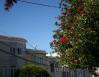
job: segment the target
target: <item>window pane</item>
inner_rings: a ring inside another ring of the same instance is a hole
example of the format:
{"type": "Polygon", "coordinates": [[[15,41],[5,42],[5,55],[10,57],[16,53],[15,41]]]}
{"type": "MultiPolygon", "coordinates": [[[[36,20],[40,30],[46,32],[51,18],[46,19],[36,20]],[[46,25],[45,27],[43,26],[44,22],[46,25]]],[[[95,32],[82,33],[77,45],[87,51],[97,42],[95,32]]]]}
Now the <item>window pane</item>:
{"type": "Polygon", "coordinates": [[[18,53],[20,56],[21,52],[21,49],[19,47],[18,49],[18,53]]]}

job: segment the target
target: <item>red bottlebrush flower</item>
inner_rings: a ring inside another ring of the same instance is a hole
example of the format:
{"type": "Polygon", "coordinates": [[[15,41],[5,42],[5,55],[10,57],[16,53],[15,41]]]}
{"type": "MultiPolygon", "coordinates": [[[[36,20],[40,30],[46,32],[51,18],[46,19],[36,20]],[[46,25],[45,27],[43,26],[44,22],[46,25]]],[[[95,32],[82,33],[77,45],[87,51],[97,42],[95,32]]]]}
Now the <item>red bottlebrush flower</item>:
{"type": "Polygon", "coordinates": [[[53,43],[56,44],[56,40],[54,38],[53,43]]]}
{"type": "Polygon", "coordinates": [[[72,8],[70,7],[68,8],[67,9],[67,13],[71,13],[72,12],[72,8]]]}
{"type": "Polygon", "coordinates": [[[78,7],[77,12],[80,13],[81,13],[82,9],[82,7],[78,7]]]}
{"type": "Polygon", "coordinates": [[[65,44],[70,41],[70,39],[66,37],[61,37],[59,40],[61,44],[65,44]]]}

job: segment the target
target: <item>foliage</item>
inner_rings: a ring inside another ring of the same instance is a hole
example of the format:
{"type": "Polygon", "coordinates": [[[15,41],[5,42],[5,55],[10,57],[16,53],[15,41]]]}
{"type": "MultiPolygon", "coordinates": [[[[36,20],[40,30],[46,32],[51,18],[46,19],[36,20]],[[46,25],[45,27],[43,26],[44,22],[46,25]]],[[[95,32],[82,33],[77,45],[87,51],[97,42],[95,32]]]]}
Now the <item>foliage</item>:
{"type": "Polygon", "coordinates": [[[98,45],[99,39],[99,0],[62,0],[61,3],[61,14],[57,17],[59,20],[59,21],[55,23],[58,28],[58,29],[53,31],[54,33],[53,38],[54,38],[52,42],[50,44],[51,48],[55,50],[60,56],[61,57],[59,57],[62,64],[66,64],[67,65],[71,68],[75,68],[92,69],[94,67],[95,67],[99,66],[99,58],[98,60],[99,52],[99,43],[98,45]]]}
{"type": "Polygon", "coordinates": [[[24,65],[20,68],[16,70],[18,71],[15,72],[15,77],[51,77],[49,74],[43,66],[33,65],[34,64],[30,64],[28,65],[24,65]]]}
{"type": "Polygon", "coordinates": [[[15,0],[6,0],[5,3],[5,9],[8,10],[16,3],[18,2],[15,0]]]}

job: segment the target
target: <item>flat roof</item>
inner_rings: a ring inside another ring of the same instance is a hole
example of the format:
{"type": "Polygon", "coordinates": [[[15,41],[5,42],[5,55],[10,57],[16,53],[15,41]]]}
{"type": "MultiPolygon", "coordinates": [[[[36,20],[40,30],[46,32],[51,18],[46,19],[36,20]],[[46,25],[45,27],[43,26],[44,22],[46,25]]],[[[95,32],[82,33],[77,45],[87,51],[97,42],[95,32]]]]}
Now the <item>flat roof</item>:
{"type": "Polygon", "coordinates": [[[11,41],[22,42],[26,42],[26,39],[19,37],[10,36],[0,35],[0,41],[11,41]]]}
{"type": "Polygon", "coordinates": [[[46,51],[44,50],[32,49],[26,49],[27,53],[36,53],[40,54],[38,53],[45,54],[46,54],[46,51]]]}

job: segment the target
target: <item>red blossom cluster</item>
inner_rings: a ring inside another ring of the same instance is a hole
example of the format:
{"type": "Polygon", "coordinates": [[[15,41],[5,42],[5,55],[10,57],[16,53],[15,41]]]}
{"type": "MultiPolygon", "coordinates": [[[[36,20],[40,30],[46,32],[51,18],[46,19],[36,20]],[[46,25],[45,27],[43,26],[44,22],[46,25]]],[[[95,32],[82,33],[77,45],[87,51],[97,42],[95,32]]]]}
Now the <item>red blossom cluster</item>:
{"type": "Polygon", "coordinates": [[[77,9],[77,11],[79,14],[82,10],[82,7],[79,6],[77,9]]]}
{"type": "Polygon", "coordinates": [[[77,9],[77,13],[83,16],[84,16],[84,7],[83,6],[79,6],[77,9]]]}
{"type": "Polygon", "coordinates": [[[56,44],[56,40],[54,38],[53,43],[56,44]]]}
{"type": "Polygon", "coordinates": [[[61,45],[62,44],[65,44],[69,42],[70,40],[70,38],[66,37],[60,37],[59,41],[61,45]]]}
{"type": "Polygon", "coordinates": [[[62,13],[63,16],[67,16],[68,13],[69,15],[72,11],[72,9],[73,8],[69,7],[65,9],[67,10],[62,13]]]}
{"type": "MultiPolygon", "coordinates": [[[[74,23],[76,23],[78,19],[78,14],[82,15],[81,14],[83,13],[83,9],[82,5],[76,8],[78,9],[74,10],[74,8],[70,7],[69,7],[65,9],[64,10],[61,14],[61,16],[59,16],[59,20],[61,20],[59,24],[57,25],[63,27],[59,29],[63,29],[63,31],[66,31],[66,35],[68,35],[66,37],[62,36],[60,36],[60,32],[59,31],[57,32],[55,33],[60,37],[55,39],[54,38],[53,43],[56,47],[58,43],[62,45],[64,45],[68,43],[70,43],[70,41],[74,41],[75,42],[74,40],[70,40],[74,37],[73,36],[76,32],[76,34],[80,34],[81,30],[81,29],[78,25],[74,26],[74,23]],[[79,29],[75,30],[75,27],[79,29]],[[75,13],[75,11],[76,11],[76,12],[75,13]],[[77,30],[78,30],[78,31],[77,32],[77,30]],[[68,39],[68,37],[69,37],[69,38],[68,39]],[[56,40],[57,40],[57,41],[56,42],[56,40]],[[70,38],[71,38],[71,39],[70,39],[70,38]]],[[[74,48],[74,49],[79,47],[77,45],[73,45],[72,48],[74,48]]],[[[76,42],[78,42],[77,40],[76,42]]],[[[75,37],[75,39],[76,39],[76,38],[75,37]]]]}

